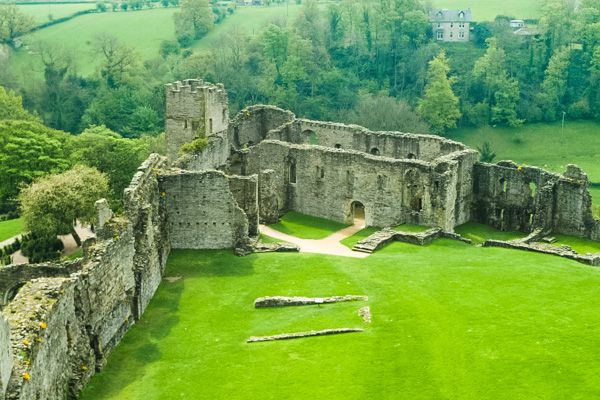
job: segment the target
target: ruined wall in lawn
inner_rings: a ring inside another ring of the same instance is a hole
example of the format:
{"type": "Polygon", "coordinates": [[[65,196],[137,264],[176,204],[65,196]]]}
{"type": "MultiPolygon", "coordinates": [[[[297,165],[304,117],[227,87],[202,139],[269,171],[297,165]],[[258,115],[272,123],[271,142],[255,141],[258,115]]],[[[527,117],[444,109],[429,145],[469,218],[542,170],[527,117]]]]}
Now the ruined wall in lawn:
{"type": "MultiPolygon", "coordinates": [[[[7,399],[56,399],[75,398],[92,375],[103,367],[109,354],[132,324],[139,319],[159,284],[170,248],[166,227],[164,200],[158,188],[157,173],[165,166],[166,160],[158,155],[152,155],[142,164],[125,193],[123,216],[113,217],[106,221],[107,213],[105,208],[99,210],[102,216],[95,243],[87,243],[86,255],[79,269],[64,277],[47,277],[34,279],[26,283],[3,311],[8,320],[13,365],[5,395],[7,399]]],[[[3,380],[6,362],[2,352],[3,334],[0,326],[0,375],[3,380]]]]}
{"type": "Polygon", "coordinates": [[[473,215],[475,220],[492,226],[498,229],[530,232],[536,229],[552,232],[589,238],[596,240],[600,239],[600,223],[594,220],[592,213],[592,201],[588,189],[589,182],[586,174],[574,165],[567,166],[567,171],[563,174],[552,173],[536,167],[520,166],[511,161],[502,161],[496,164],[476,163],[474,170],[474,191],[475,199],[473,215]]]}

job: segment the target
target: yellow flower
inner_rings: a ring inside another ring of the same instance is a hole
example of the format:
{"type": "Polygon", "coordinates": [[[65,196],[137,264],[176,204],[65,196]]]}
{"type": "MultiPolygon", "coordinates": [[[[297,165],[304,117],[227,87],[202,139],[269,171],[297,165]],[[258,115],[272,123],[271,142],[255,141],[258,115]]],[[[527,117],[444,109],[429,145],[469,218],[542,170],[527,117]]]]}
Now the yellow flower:
{"type": "Polygon", "coordinates": [[[37,340],[38,343],[42,343],[42,338],[40,337],[38,337],[37,340]]]}
{"type": "Polygon", "coordinates": [[[520,171],[522,171],[523,167],[522,166],[518,166],[517,170],[520,171]]]}
{"type": "Polygon", "coordinates": [[[30,344],[29,340],[26,339],[22,341],[22,344],[25,346],[29,346],[30,344]]]}
{"type": "Polygon", "coordinates": [[[85,364],[81,366],[81,368],[83,371],[87,371],[88,369],[87,364],[86,366],[85,364]]]}
{"type": "Polygon", "coordinates": [[[29,381],[31,378],[30,374],[28,372],[24,372],[23,375],[23,379],[27,381],[29,381]]]}
{"type": "Polygon", "coordinates": [[[39,326],[41,329],[45,329],[47,328],[47,324],[43,321],[42,320],[39,324],[39,326]]]}
{"type": "Polygon", "coordinates": [[[28,366],[30,365],[30,359],[29,361],[28,359],[24,361],[24,364],[28,366]]]}

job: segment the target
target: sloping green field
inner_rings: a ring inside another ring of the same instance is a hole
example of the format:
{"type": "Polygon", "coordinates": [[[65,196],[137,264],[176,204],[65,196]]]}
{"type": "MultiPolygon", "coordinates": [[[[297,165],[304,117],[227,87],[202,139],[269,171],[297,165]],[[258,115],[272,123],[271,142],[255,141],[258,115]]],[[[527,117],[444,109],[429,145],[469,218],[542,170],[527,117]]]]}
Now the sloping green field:
{"type": "Polygon", "coordinates": [[[93,378],[81,399],[291,399],[428,399],[591,399],[600,397],[600,361],[596,355],[600,344],[600,270],[561,258],[498,248],[479,248],[453,241],[439,240],[425,247],[396,243],[364,259],[302,254],[266,254],[237,257],[226,251],[173,251],[165,275],[183,277],[174,283],[163,282],[140,322],[133,327],[111,356],[105,369],[93,378]],[[325,296],[363,293],[370,301],[321,306],[255,310],[252,303],[258,296],[275,295],[325,296]],[[362,327],[364,332],[334,336],[250,344],[245,342],[249,336],[342,327],[362,327]],[[367,305],[371,308],[373,323],[365,324],[357,314],[358,308],[367,305]]]}
{"type": "MultiPolygon", "coordinates": [[[[116,37],[123,43],[134,48],[143,60],[158,57],[160,43],[164,40],[175,40],[173,13],[177,10],[173,8],[156,8],[158,9],[124,12],[111,12],[85,15],[38,31],[26,36],[24,40],[35,54],[39,42],[49,43],[73,51],[79,72],[85,75],[92,73],[98,64],[99,58],[94,45],[96,39],[99,35],[108,33],[116,37]]],[[[12,56],[11,63],[12,68],[15,73],[24,77],[38,76],[42,75],[42,65],[38,55],[29,53],[26,49],[21,49],[12,56]]]]}
{"type": "Polygon", "coordinates": [[[497,15],[502,15],[511,16],[520,19],[537,18],[541,15],[542,0],[479,0],[475,1],[471,0],[431,0],[433,7],[451,9],[462,9],[471,8],[473,21],[493,21],[497,15]]]}
{"type": "Polygon", "coordinates": [[[54,19],[62,18],[74,14],[75,12],[97,8],[96,7],[95,3],[71,3],[67,4],[61,3],[48,3],[46,4],[19,4],[18,7],[20,11],[32,17],[36,23],[43,23],[51,20],[50,16],[54,19]]]}

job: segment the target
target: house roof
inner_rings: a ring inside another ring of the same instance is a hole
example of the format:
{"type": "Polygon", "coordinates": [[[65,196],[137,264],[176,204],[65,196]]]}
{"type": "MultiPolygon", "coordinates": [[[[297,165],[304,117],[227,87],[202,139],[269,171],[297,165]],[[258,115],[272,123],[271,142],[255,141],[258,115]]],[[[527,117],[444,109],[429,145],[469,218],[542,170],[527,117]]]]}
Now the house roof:
{"type": "Polygon", "coordinates": [[[462,10],[454,9],[434,9],[429,12],[430,21],[435,22],[468,22],[472,21],[471,9],[462,10]]]}
{"type": "Polygon", "coordinates": [[[515,35],[522,36],[535,36],[540,34],[540,30],[538,28],[534,27],[523,27],[519,29],[518,29],[513,32],[515,35]]]}

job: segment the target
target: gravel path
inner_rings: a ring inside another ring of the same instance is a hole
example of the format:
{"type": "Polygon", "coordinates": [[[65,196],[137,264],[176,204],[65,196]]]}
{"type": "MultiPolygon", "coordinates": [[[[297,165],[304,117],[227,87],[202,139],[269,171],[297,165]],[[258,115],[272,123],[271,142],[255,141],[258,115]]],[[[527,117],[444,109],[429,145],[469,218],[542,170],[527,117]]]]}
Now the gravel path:
{"type": "Polygon", "coordinates": [[[341,240],[353,235],[365,227],[364,221],[358,220],[355,224],[338,231],[327,237],[319,240],[303,239],[282,233],[265,225],[260,225],[260,232],[273,238],[295,244],[300,248],[300,252],[309,253],[325,254],[358,258],[364,258],[370,255],[367,253],[357,252],[352,250],[340,243],[341,240]]]}

